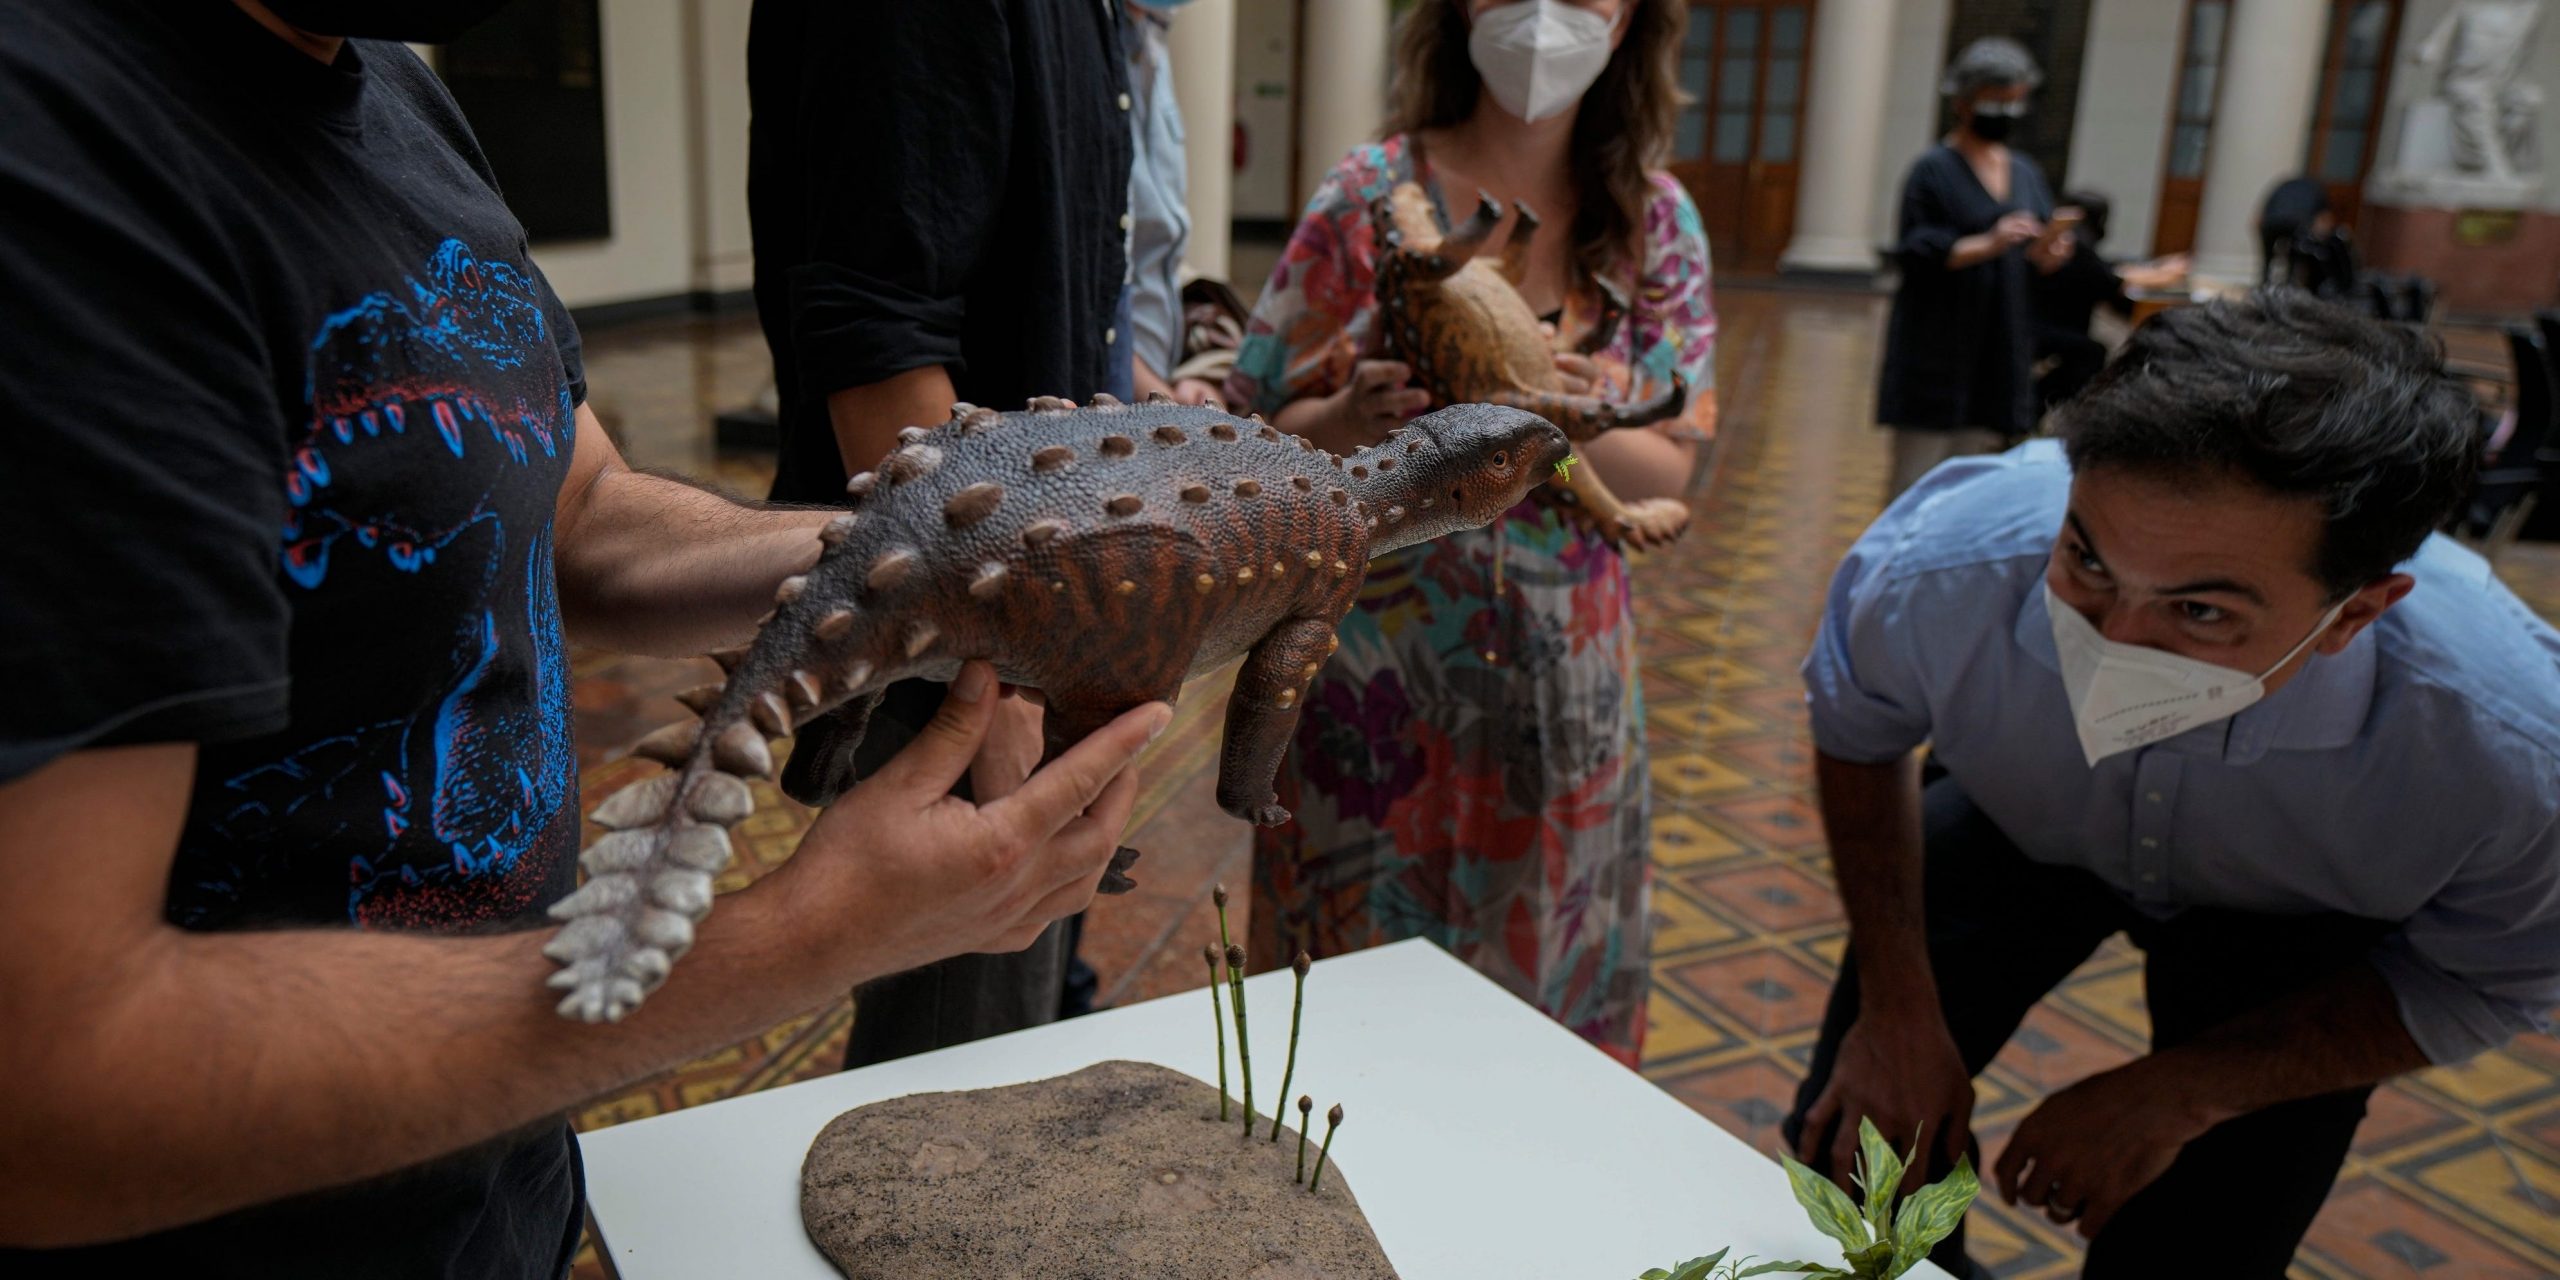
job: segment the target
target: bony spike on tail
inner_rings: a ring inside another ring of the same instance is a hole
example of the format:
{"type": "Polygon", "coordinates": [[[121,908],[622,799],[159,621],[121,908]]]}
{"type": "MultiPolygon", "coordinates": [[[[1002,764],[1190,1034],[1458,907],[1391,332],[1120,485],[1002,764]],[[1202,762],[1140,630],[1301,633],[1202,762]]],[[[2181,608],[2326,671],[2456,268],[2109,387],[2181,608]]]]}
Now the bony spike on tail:
{"type": "MultiPolygon", "coordinates": [[[[856,629],[855,611],[813,592],[806,574],[783,579],[776,592],[777,614],[748,645],[709,654],[727,676],[723,684],[687,690],[679,699],[702,719],[668,726],[641,739],[631,754],[667,765],[670,771],[641,779],[608,796],[589,816],[608,832],[580,856],[588,881],[549,910],[563,926],[544,951],[562,967],[547,981],[566,993],[557,1005],[560,1015],[588,1022],[619,1021],[662,984],[712,906],[714,879],[732,859],[728,832],[756,807],[747,779],[775,777],[776,763],[770,741],[783,738],[855,697],[873,691],[877,654],[856,629]]],[[[819,533],[822,568],[843,554],[855,516],[839,516],[819,533]]]]}
{"type": "MultiPolygon", "coordinates": [[[[770,753],[758,737],[751,752],[741,749],[735,729],[754,729],[741,718],[714,731],[706,725],[693,730],[694,748],[674,772],[646,777],[612,794],[590,816],[609,831],[580,856],[589,879],[578,890],[552,906],[548,914],[565,924],[544,952],[562,965],[549,984],[566,992],[557,1008],[561,1015],[588,1022],[618,1021],[661,984],[693,939],[695,926],[711,909],[713,879],[732,859],[727,830],[753,811],[753,797],[740,772],[769,773],[770,753]]],[[[662,731],[661,742],[677,737],[662,731]]]]}

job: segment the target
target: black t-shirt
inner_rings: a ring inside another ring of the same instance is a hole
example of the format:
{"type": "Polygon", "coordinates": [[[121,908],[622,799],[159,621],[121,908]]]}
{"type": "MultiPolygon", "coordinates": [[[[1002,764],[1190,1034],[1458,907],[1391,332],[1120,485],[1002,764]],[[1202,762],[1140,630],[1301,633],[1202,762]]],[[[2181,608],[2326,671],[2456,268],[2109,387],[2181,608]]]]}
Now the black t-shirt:
{"type": "MultiPolygon", "coordinates": [[[[538,272],[462,117],[433,75],[402,45],[359,41],[324,67],[219,0],[0,0],[0,656],[0,782],[87,746],[181,741],[201,744],[195,789],[168,885],[167,918],[186,929],[361,927],[458,932],[527,927],[574,884],[577,825],[569,685],[551,558],[552,517],[584,392],[574,328],[538,272]]],[[[557,1122],[373,1183],[297,1199],[111,1247],[0,1258],[5,1274],[420,1277],[557,1276],[575,1239],[579,1197],[572,1140],[557,1122]]]]}
{"type": "Polygon", "coordinates": [[[1124,283],[1132,140],[1128,67],[1120,49],[1114,0],[756,0],[747,55],[752,116],[749,186],[758,309],[776,369],[783,435],[774,499],[841,504],[846,476],[823,403],[829,394],[935,364],[949,367],[960,400],[1017,410],[1034,394],[1084,399],[1114,386],[1113,337],[1124,283]]]}

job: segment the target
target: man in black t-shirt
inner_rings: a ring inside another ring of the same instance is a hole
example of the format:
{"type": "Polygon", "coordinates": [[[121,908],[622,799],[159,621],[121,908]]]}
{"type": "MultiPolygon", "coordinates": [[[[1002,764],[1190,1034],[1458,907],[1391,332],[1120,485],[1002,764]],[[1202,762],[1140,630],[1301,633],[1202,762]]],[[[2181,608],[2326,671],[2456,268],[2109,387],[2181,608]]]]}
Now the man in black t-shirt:
{"type": "Polygon", "coordinates": [[[566,641],[680,656],[743,640],[782,579],[813,561],[826,512],[759,510],[624,467],[585,401],[577,340],[450,97],[398,39],[447,35],[489,0],[0,0],[0,688],[0,1080],[0,1274],[557,1278],[577,1243],[582,1193],[565,1113],[584,1100],[815,1007],[854,983],[964,951],[1017,949],[1088,900],[1133,799],[1128,763],[1168,712],[1138,710],[1036,774],[976,759],[1001,699],[985,664],[970,664],[918,744],[823,816],[788,865],[725,900],[666,989],[629,1023],[591,1028],[552,1013],[544,911],[574,885],[579,828],[566,641]],[[944,796],[974,766],[980,805],[944,796]]]}
{"type": "MultiPolygon", "coordinates": [[[[1131,336],[1125,312],[1133,99],[1118,30],[1118,0],[756,0],[747,56],[752,114],[749,185],[758,310],[774,362],[783,431],[774,500],[837,502],[850,472],[865,470],[896,444],[899,429],[944,421],[954,400],[1018,410],[1034,395],[1127,394],[1131,336]]],[[[1073,944],[1066,925],[1017,956],[966,956],[865,988],[846,1056],[854,1067],[1048,1022],[1058,1014],[1073,944]]],[[[914,680],[893,686],[873,716],[854,766],[864,774],[914,735],[940,696],[934,685],[914,680]]],[[[999,748],[1037,758],[1037,709],[1015,703],[999,723],[999,748]]]]}

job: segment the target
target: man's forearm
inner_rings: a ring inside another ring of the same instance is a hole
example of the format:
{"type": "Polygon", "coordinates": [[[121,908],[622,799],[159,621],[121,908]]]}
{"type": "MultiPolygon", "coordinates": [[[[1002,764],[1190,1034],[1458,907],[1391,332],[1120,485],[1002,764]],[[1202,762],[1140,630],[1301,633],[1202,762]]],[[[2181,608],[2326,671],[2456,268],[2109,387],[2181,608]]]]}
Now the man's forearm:
{"type": "MultiPolygon", "coordinates": [[[[869,470],[897,444],[897,433],[908,426],[931,426],[948,420],[956,396],[947,371],[938,364],[904,372],[882,381],[838,390],[827,397],[829,418],[847,474],[869,470]]],[[[1023,406],[996,406],[998,410],[1019,409],[1023,406]]]]}
{"type": "Polygon", "coordinates": [[[1821,807],[1836,879],[1850,925],[1864,1007],[1870,1011],[1936,1011],[1938,1000],[1926,944],[1920,787],[1915,757],[1880,764],[1856,764],[1817,753],[1817,778],[1821,807]]]}
{"type": "Polygon", "coordinates": [[[2403,1023],[2394,994],[2377,969],[2359,962],[2318,983],[2221,1024],[2177,1047],[2160,1051],[2127,1069],[2155,1073],[2207,1123],[2217,1123],[2285,1102],[2375,1084],[2431,1065],[2403,1023]]]}
{"type": "Polygon", "coordinates": [[[740,1038],[840,993],[839,985],[777,986],[776,975],[810,972],[770,954],[789,931],[759,925],[765,913],[751,895],[732,895],[708,921],[678,976],[627,1022],[596,1028],[557,1017],[543,981],[554,968],[538,951],[549,932],[452,939],[354,930],[192,935],[171,929],[93,988],[97,998],[77,1026],[11,1029],[44,1041],[19,1045],[11,1087],[26,1105],[9,1109],[0,1148],[0,1242],[56,1246],[120,1238],[399,1169],[559,1114],[592,1097],[740,1038]]]}
{"type": "Polygon", "coordinates": [[[564,481],[554,514],[553,565],[564,622],[574,639],[635,653],[685,657],[746,641],[783,578],[813,565],[819,550],[814,533],[833,512],[756,508],[686,483],[629,469],[590,406],[580,405],[571,472],[564,481]]]}
{"type": "Polygon", "coordinates": [[[686,657],[750,639],[782,579],[813,566],[821,547],[814,534],[837,511],[759,508],[662,476],[617,469],[597,479],[574,524],[560,530],[555,559],[565,620],[573,638],[627,652],[686,657]]]}

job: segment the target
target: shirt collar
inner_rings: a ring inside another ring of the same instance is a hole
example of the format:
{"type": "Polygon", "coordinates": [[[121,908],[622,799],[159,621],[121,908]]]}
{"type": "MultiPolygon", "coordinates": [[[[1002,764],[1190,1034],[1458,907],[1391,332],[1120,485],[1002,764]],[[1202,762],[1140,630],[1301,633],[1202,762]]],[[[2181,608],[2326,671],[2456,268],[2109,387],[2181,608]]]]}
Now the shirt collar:
{"type": "MultiPolygon", "coordinates": [[[[2373,629],[2367,626],[2340,654],[2313,654],[2293,678],[2273,694],[2232,717],[2198,727],[2157,744],[2187,754],[2212,756],[2234,765],[2252,764],[2270,750],[2320,750],[2342,748],[2358,739],[2372,706],[2377,675],[2373,629]]],[[[2030,586],[2013,630],[2014,643],[2059,682],[2060,668],[2043,591],[2030,586]]]]}

